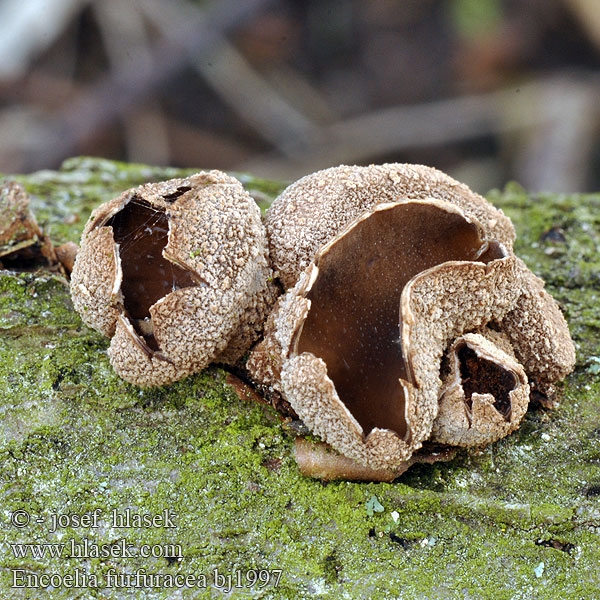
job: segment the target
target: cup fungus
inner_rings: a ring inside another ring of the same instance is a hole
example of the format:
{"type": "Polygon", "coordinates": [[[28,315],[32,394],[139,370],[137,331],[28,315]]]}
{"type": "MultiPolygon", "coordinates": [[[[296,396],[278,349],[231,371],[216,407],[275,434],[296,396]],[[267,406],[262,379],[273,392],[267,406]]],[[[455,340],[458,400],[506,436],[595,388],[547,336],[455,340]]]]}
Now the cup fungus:
{"type": "Polygon", "coordinates": [[[506,335],[488,330],[484,335],[477,333],[469,333],[456,339],[448,350],[449,372],[444,378],[439,396],[439,411],[433,425],[432,441],[458,446],[482,446],[498,440],[517,428],[528,407],[530,392],[524,368],[516,361],[506,335]]]}
{"type": "Polygon", "coordinates": [[[280,394],[313,432],[342,454],[373,470],[403,471],[414,452],[428,440],[454,445],[481,445],[501,438],[517,427],[528,405],[530,385],[544,391],[574,368],[574,349],[561,311],[540,282],[513,253],[514,228],[507,217],[480,196],[433,168],[409,165],[384,165],[367,167],[337,167],[309,175],[287,188],[268,211],[266,222],[272,264],[287,291],[268,318],[264,338],[251,353],[247,367],[257,383],[274,394],[280,394]],[[441,366],[447,370],[442,385],[441,366]]]}
{"type": "MultiPolygon", "coordinates": [[[[463,210],[466,216],[479,222],[488,238],[498,240],[511,254],[515,235],[510,219],[481,196],[437,169],[421,165],[395,164],[334,167],[305,176],[285,189],[274,202],[267,214],[266,225],[271,262],[286,290],[292,287],[313,258],[320,246],[327,243],[349,223],[377,204],[399,201],[403,199],[440,199],[454,204],[463,210]]],[[[526,367],[533,388],[548,396],[553,393],[553,383],[565,377],[574,367],[575,354],[566,323],[556,303],[544,289],[543,282],[522,265],[528,279],[521,296],[501,327],[511,340],[517,359],[526,367]]]]}
{"type": "Polygon", "coordinates": [[[113,368],[126,380],[141,386],[163,385],[199,371],[213,361],[235,363],[259,336],[266,316],[276,294],[267,257],[265,236],[258,206],[237,180],[217,171],[154,184],[147,184],[126,192],[97,208],[86,225],[72,274],[71,289],[74,305],[86,323],[112,339],[109,354],[113,368]]]}
{"type": "MultiPolygon", "coordinates": [[[[430,434],[438,406],[440,360],[448,342],[464,331],[482,326],[493,318],[501,319],[514,305],[519,295],[519,274],[516,261],[498,243],[486,240],[479,224],[467,218],[458,207],[435,199],[379,205],[361,216],[317,252],[314,260],[279,307],[278,332],[282,350],[281,391],[307,426],[341,453],[372,468],[392,468],[403,464],[430,434]]],[[[256,354],[249,364],[258,366],[256,354]]]]}

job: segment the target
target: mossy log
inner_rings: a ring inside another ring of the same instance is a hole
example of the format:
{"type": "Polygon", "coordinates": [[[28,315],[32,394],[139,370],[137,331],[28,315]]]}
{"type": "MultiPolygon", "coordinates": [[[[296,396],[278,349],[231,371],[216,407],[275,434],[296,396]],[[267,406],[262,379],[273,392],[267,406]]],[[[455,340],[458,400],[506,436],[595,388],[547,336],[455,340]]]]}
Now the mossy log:
{"type": "MultiPolygon", "coordinates": [[[[167,387],[141,390],[118,379],[105,356],[108,340],[83,325],[72,307],[64,276],[42,269],[24,272],[0,271],[0,475],[2,509],[0,591],[1,598],[132,598],[159,599],[220,597],[231,585],[230,598],[511,599],[597,599],[600,579],[600,195],[533,195],[512,184],[503,191],[490,192],[489,198],[512,218],[517,230],[516,251],[543,280],[566,314],[578,351],[577,369],[560,388],[556,410],[532,406],[518,432],[483,450],[460,450],[451,462],[414,466],[394,483],[323,482],[302,477],[293,458],[294,436],[272,409],[244,393],[231,375],[216,367],[167,387]],[[108,578],[108,574],[196,575],[198,587],[153,587],[108,578]],[[119,528],[112,521],[112,510],[124,515],[129,508],[132,514],[167,515],[172,522],[154,521],[160,526],[119,528]],[[16,587],[28,575],[61,574],[63,586],[36,588],[16,587]],[[95,515],[99,520],[83,524],[66,516],[54,531],[55,515],[95,515]],[[89,555],[102,547],[109,556],[76,556],[87,538],[89,555]],[[33,556],[28,544],[50,544],[44,556],[33,556]],[[85,587],[70,587],[68,575],[77,572],[85,587]],[[143,545],[164,556],[141,558],[143,545]],[[123,544],[131,550],[124,557],[115,549],[123,544]],[[261,588],[268,570],[271,580],[261,588]],[[88,584],[96,574],[97,587],[88,584]]],[[[56,245],[78,239],[91,208],[138,183],[181,176],[190,172],[84,158],[68,160],[60,170],[15,177],[29,192],[38,223],[56,245]]],[[[268,203],[282,187],[279,183],[239,176],[260,203],[268,203]]]]}

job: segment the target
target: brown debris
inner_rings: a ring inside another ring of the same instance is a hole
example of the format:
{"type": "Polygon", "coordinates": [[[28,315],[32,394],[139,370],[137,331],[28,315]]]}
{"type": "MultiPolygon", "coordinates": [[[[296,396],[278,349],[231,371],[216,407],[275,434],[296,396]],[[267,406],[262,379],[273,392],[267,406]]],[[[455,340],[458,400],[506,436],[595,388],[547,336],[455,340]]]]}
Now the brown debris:
{"type": "Polygon", "coordinates": [[[327,481],[341,480],[390,482],[394,481],[414,464],[419,463],[433,464],[437,462],[453,460],[456,449],[445,447],[425,447],[414,454],[406,461],[393,469],[382,468],[378,469],[368,467],[340,454],[324,443],[314,442],[305,438],[299,437],[295,439],[294,455],[300,471],[303,475],[327,481]]]}
{"type": "Polygon", "coordinates": [[[41,264],[51,265],[56,264],[57,260],[51,241],[42,231],[29,207],[30,203],[29,196],[22,185],[14,181],[6,181],[0,185],[0,263],[10,268],[22,269],[41,264]]]}
{"type": "Polygon", "coordinates": [[[63,267],[67,275],[71,274],[77,254],[79,251],[79,246],[73,242],[68,242],[55,248],[55,251],[57,259],[63,267]]]}

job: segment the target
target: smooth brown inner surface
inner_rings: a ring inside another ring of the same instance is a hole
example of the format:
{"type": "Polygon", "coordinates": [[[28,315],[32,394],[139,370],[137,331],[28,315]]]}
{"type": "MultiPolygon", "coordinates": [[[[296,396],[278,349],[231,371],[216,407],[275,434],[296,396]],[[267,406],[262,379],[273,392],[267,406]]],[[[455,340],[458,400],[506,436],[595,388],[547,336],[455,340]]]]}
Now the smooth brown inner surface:
{"type": "Polygon", "coordinates": [[[494,362],[478,356],[475,351],[464,343],[457,350],[460,368],[460,373],[466,401],[470,409],[472,405],[472,393],[487,394],[492,394],[495,400],[493,405],[506,421],[510,420],[512,405],[508,394],[517,387],[517,378],[513,373],[494,362]]]}
{"type": "Polygon", "coordinates": [[[456,213],[450,213],[437,206],[408,202],[375,212],[340,239],[318,260],[319,274],[307,296],[311,301],[311,307],[297,341],[297,353],[309,352],[323,359],[340,398],[363,428],[365,437],[374,428],[390,429],[406,440],[410,436],[405,415],[405,395],[399,380],[407,377],[401,348],[399,307],[402,290],[412,277],[424,270],[450,260],[476,260],[484,246],[475,226],[456,213]]]}
{"type": "Polygon", "coordinates": [[[144,200],[133,197],[122,210],[109,219],[105,225],[112,226],[114,239],[118,245],[123,275],[121,290],[123,295],[125,311],[138,333],[143,337],[150,348],[154,350],[159,349],[152,333],[149,309],[157,300],[178,289],[196,285],[190,273],[167,260],[162,256],[162,252],[168,241],[168,220],[164,212],[154,208],[144,200]]]}

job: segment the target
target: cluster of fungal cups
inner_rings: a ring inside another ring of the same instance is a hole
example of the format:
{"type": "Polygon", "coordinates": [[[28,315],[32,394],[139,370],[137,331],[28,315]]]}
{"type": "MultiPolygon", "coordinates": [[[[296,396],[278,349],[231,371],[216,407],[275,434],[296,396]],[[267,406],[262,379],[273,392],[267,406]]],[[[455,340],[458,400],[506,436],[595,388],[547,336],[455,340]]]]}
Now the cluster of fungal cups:
{"type": "Polygon", "coordinates": [[[426,441],[455,446],[481,446],[495,441],[517,428],[527,409],[532,391],[552,395],[554,383],[571,372],[576,356],[564,317],[540,280],[513,254],[514,229],[509,219],[478,194],[431,167],[389,164],[364,167],[337,167],[311,174],[288,187],[273,203],[262,222],[256,204],[235,179],[215,171],[132,190],[95,210],[86,227],[72,276],[73,304],[87,323],[112,338],[109,352],[114,369],[128,381],[144,386],[169,383],[215,362],[235,364],[251,350],[245,365],[255,383],[331,447],[366,473],[385,472],[390,478],[404,471],[426,441]]]}

